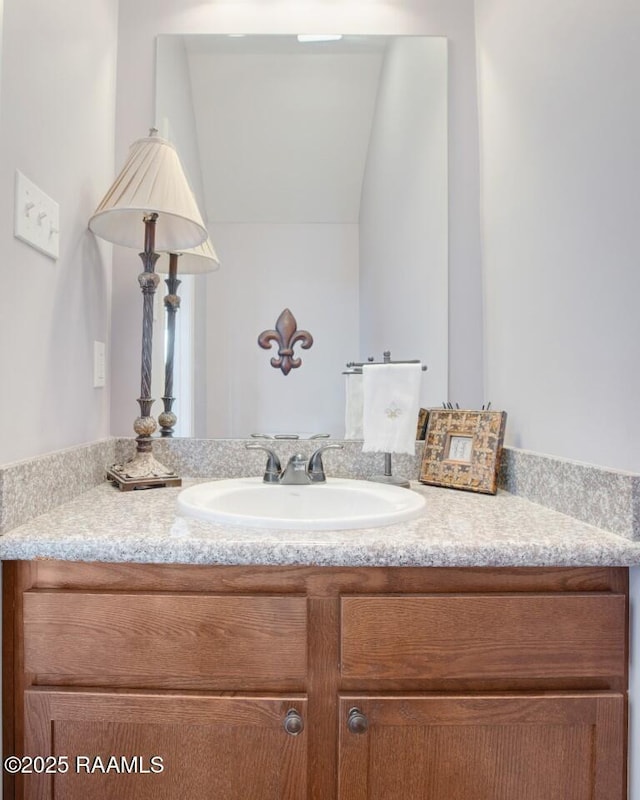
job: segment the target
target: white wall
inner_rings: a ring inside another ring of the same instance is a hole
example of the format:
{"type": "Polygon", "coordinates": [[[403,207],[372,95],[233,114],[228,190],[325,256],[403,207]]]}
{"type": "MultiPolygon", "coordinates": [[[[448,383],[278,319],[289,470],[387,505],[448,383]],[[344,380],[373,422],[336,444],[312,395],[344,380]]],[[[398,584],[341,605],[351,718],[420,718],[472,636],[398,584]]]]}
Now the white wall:
{"type": "Polygon", "coordinates": [[[380,356],[388,348],[395,359],[420,359],[429,366],[422,382],[421,407],[439,406],[448,396],[448,304],[437,301],[448,296],[447,91],[447,44],[444,38],[408,38],[394,41],[387,54],[382,72],[363,185],[360,218],[360,356],[380,356]],[[419,83],[413,79],[416,74],[425,74],[425,80],[419,83]]]}
{"type": "Polygon", "coordinates": [[[108,389],[93,389],[93,340],[109,340],[110,306],[110,252],[88,233],[87,222],[113,177],[117,0],[89,0],[83,3],[44,4],[30,0],[5,0],[2,63],[2,100],[0,124],[0,232],[3,301],[0,316],[0,374],[4,375],[0,402],[0,464],[105,437],[109,432],[108,389]],[[55,262],[14,237],[14,175],[17,168],[60,204],[60,258],[55,262]]]}
{"type": "Polygon", "coordinates": [[[156,76],[157,84],[163,87],[162,97],[164,102],[164,107],[159,107],[156,97],[156,114],[149,124],[157,123],[160,135],[172,142],[180,154],[181,162],[200,209],[204,212],[205,206],[205,196],[202,181],[202,170],[199,157],[198,142],[192,95],[191,77],[188,58],[183,39],[176,37],[163,37],[157,47],[161,47],[162,57],[156,60],[156,76]],[[173,112],[169,120],[169,109],[173,112]]]}
{"type": "Polygon", "coordinates": [[[204,278],[207,287],[206,340],[207,352],[196,374],[196,384],[205,383],[208,392],[205,436],[247,437],[253,432],[288,433],[329,433],[338,438],[344,437],[344,380],[340,369],[358,350],[358,226],[345,224],[265,224],[216,224],[209,226],[224,268],[204,278]],[[256,338],[263,330],[275,328],[277,318],[286,306],[294,313],[299,329],[309,330],[315,341],[308,351],[296,344],[295,355],[302,359],[302,366],[286,375],[270,366],[270,359],[277,356],[277,344],[269,350],[259,349],[256,338]]]}
{"type": "MultiPolygon", "coordinates": [[[[261,44],[266,38],[280,42],[283,37],[199,37],[195,40],[222,41],[221,52],[196,48],[188,55],[205,194],[204,217],[211,222],[330,223],[357,222],[364,165],[375,105],[382,52],[349,51],[341,52],[304,48],[294,39],[297,49],[261,44]],[[224,51],[224,42],[238,45],[234,52],[224,51]]],[[[158,90],[159,100],[165,92],[158,90]]]]}
{"type": "MultiPolygon", "coordinates": [[[[335,30],[347,33],[372,33],[442,35],[449,39],[449,130],[465,133],[450,137],[449,188],[450,396],[464,404],[482,403],[481,296],[478,197],[478,161],[473,0],[428,0],[407,0],[401,3],[368,0],[337,4],[329,0],[302,2],[266,0],[259,2],[204,2],[200,0],[140,0],[120,5],[116,146],[118,164],[122,163],[131,142],[145,133],[153,118],[155,36],[161,33],[290,33],[335,30]]],[[[112,433],[130,435],[132,419],[138,414],[135,399],[139,382],[140,300],[136,293],[137,255],[116,249],[114,275],[112,433]]]]}
{"type": "Polygon", "coordinates": [[[534,5],[524,0],[477,0],[485,304],[485,349],[487,397],[510,414],[507,432],[509,443],[528,449],[621,469],[640,471],[640,417],[635,411],[640,393],[640,266],[639,262],[640,106],[640,4],[635,0],[562,0],[543,0],[534,5]]]}
{"type": "MultiPolygon", "coordinates": [[[[640,268],[639,264],[640,104],[640,5],[634,0],[562,0],[541,0],[533,5],[525,0],[476,0],[481,136],[483,266],[485,285],[485,348],[487,397],[509,412],[508,441],[523,448],[620,469],[640,471],[640,418],[636,412],[640,390],[640,268]]],[[[640,799],[640,691],[638,668],[640,661],[640,569],[631,569],[632,628],[630,743],[631,800],[640,799]]]]}

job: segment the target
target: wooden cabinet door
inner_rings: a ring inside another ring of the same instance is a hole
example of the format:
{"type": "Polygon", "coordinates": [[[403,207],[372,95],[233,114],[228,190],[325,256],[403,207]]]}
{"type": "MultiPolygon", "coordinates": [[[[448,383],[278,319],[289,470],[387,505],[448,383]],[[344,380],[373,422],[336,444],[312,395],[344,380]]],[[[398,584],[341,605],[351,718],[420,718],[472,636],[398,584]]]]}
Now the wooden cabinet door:
{"type": "Polygon", "coordinates": [[[204,800],[306,800],[306,730],[294,735],[286,731],[283,724],[288,711],[295,708],[304,722],[307,702],[303,696],[223,696],[137,692],[31,689],[25,693],[26,736],[25,753],[34,756],[68,756],[69,770],[61,774],[33,774],[24,776],[24,800],[204,800]],[[156,760],[151,762],[153,756],[161,758],[162,772],[156,760]]]}
{"type": "Polygon", "coordinates": [[[342,696],[340,700],[339,769],[338,800],[624,800],[624,746],[625,698],[613,693],[571,693],[372,697],[342,696]],[[352,708],[362,712],[361,718],[352,712],[351,727],[348,722],[352,708]]]}

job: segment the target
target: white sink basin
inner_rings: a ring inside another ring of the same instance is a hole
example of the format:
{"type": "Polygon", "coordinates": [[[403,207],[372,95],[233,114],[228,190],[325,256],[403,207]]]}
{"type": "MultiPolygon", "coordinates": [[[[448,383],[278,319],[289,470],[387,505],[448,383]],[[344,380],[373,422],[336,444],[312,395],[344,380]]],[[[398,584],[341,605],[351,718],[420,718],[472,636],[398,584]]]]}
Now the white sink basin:
{"type": "Polygon", "coordinates": [[[425,497],[408,489],[365,481],[331,478],[322,484],[296,485],[265,484],[260,477],[216,481],[198,484],[183,490],[178,496],[178,507],[183,514],[214,522],[235,524],[254,527],[295,529],[328,530],[367,528],[388,525],[417,517],[425,505],[425,497]]]}

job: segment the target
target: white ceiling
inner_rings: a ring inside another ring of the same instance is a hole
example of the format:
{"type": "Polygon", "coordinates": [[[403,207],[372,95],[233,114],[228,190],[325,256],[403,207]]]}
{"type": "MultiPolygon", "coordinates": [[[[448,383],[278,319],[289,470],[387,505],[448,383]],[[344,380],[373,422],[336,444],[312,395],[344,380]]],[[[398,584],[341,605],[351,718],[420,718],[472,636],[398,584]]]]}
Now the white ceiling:
{"type": "Polygon", "coordinates": [[[219,37],[206,37],[193,36],[185,38],[197,139],[204,190],[205,215],[209,222],[329,223],[358,223],[360,195],[386,37],[339,43],[301,45],[292,37],[250,37],[249,41],[219,37]]]}

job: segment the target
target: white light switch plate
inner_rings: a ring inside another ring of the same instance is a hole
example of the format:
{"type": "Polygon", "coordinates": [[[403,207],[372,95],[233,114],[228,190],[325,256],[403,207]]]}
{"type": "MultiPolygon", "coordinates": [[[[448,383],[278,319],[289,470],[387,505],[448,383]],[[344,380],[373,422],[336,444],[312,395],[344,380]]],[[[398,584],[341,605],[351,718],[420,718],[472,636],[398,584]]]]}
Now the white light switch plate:
{"type": "Polygon", "coordinates": [[[55,260],[59,255],[59,205],[38,188],[35,184],[23,175],[20,171],[16,170],[15,192],[14,235],[18,238],[55,260]]]}

